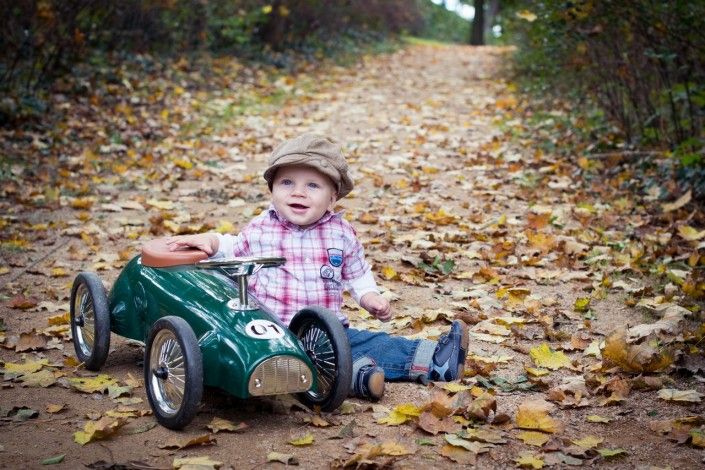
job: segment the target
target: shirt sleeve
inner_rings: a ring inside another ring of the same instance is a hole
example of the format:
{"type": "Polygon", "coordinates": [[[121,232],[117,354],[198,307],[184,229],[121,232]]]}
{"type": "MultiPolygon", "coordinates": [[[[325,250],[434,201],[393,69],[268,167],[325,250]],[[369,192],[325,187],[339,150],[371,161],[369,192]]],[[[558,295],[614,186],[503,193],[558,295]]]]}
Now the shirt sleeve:
{"type": "Polygon", "coordinates": [[[217,234],[219,243],[218,251],[209,259],[219,259],[236,257],[248,255],[249,247],[247,240],[247,231],[245,230],[237,235],[225,234],[217,234]]]}
{"type": "Polygon", "coordinates": [[[354,233],[354,229],[349,226],[348,242],[345,251],[345,255],[342,273],[342,277],[345,282],[345,286],[349,290],[355,301],[359,304],[361,298],[366,294],[370,292],[380,293],[377,286],[372,273],[371,267],[364,257],[364,249],[354,233]]]}

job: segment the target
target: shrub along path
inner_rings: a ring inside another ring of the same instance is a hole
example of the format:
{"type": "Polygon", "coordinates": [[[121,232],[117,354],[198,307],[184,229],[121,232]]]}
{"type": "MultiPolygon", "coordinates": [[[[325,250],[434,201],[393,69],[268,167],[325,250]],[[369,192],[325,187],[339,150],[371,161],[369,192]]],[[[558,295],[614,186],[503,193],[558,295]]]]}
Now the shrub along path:
{"type": "Polygon", "coordinates": [[[199,458],[203,464],[252,469],[274,459],[313,468],[334,465],[451,467],[459,463],[492,467],[559,465],[695,468],[704,462],[702,316],[688,296],[703,290],[696,277],[703,264],[703,217],[685,195],[673,204],[662,206],[668,188],[650,187],[649,192],[620,192],[621,183],[634,177],[629,168],[585,158],[578,143],[571,162],[554,150],[575,143],[565,138],[564,109],[542,119],[517,95],[501,69],[509,51],[493,48],[414,46],[390,55],[366,57],[351,67],[321,66],[287,76],[221,59],[195,65],[182,61],[142,70],[126,66],[107,79],[60,82],[52,95],[52,110],[43,128],[3,130],[0,146],[12,160],[3,167],[0,207],[2,322],[0,358],[5,362],[0,402],[2,464],[10,468],[37,466],[46,458],[62,467],[171,468],[185,458],[199,458]],[[376,405],[351,398],[338,413],[319,415],[303,410],[288,399],[237,401],[208,389],[201,412],[185,431],[178,433],[154,426],[142,385],[141,347],[115,337],[101,382],[76,365],[66,323],[70,284],[78,271],[96,270],[108,287],[144,240],[168,234],[217,230],[234,232],[268,204],[268,191],[260,176],[271,148],[284,139],[310,130],[333,136],[344,144],[356,183],[355,191],[339,204],[360,234],[381,287],[393,301],[395,320],[384,325],[362,314],[348,298],[346,308],[356,326],[435,338],[457,317],[470,323],[472,334],[466,377],[461,384],[388,384],[386,396],[376,405]],[[71,379],[89,376],[88,386],[71,379]]]}

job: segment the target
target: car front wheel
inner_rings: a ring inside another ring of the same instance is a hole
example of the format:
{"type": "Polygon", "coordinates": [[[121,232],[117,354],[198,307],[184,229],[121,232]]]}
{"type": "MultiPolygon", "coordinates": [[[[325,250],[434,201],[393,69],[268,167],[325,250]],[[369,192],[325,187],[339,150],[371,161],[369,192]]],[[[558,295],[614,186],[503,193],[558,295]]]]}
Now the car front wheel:
{"type": "Polygon", "coordinates": [[[145,349],[144,374],[147,394],[150,405],[159,424],[167,428],[177,430],[183,428],[191,422],[197,413],[203,393],[203,373],[201,352],[194,332],[185,320],[174,316],[167,316],[158,320],[151,329],[145,349]]]}
{"type": "Polygon", "coordinates": [[[306,392],[298,394],[299,400],[310,408],[318,406],[323,411],[332,411],[338,408],[349,394],[351,382],[352,366],[351,351],[347,335],[343,326],[340,321],[333,313],[326,309],[318,307],[309,307],[299,311],[290,324],[289,328],[299,339],[304,350],[315,367],[317,379],[315,388],[306,392]]]}

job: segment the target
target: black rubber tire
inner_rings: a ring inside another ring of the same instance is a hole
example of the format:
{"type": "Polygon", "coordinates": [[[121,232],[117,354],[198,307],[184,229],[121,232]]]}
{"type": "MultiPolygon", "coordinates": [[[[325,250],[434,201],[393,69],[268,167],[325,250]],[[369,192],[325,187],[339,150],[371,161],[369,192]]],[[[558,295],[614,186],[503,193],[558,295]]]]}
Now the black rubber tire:
{"type": "Polygon", "coordinates": [[[174,316],[166,316],[155,322],[150,331],[145,349],[144,362],[144,379],[148,400],[158,423],[167,428],[175,430],[182,429],[190,423],[198,412],[203,392],[203,367],[201,350],[194,332],[185,320],[174,316]],[[159,378],[156,374],[160,364],[153,364],[151,351],[158,336],[160,342],[164,339],[169,340],[174,339],[178,345],[183,359],[183,393],[180,404],[176,408],[168,409],[168,404],[161,402],[159,398],[164,396],[164,389],[154,389],[160,386],[166,387],[166,378],[159,378]]]}
{"type": "MultiPolygon", "coordinates": [[[[348,396],[350,391],[352,371],[352,364],[351,351],[348,338],[343,325],[337,317],[329,310],[319,307],[308,307],[299,311],[289,325],[290,330],[302,341],[302,345],[307,344],[303,337],[314,327],[319,329],[327,336],[334,358],[335,370],[329,377],[333,381],[327,393],[320,395],[316,392],[310,391],[297,394],[298,399],[304,404],[310,408],[320,407],[321,411],[330,412],[338,408],[348,396]]],[[[312,359],[316,368],[316,376],[326,372],[312,359]]],[[[304,346],[304,349],[311,358],[312,354],[304,346]]]]}
{"type": "Polygon", "coordinates": [[[72,286],[70,300],[70,323],[75,351],[79,362],[83,363],[86,369],[97,372],[104,364],[108,356],[110,345],[110,320],[107,294],[102,283],[96,274],[91,272],[82,272],[77,275],[72,286]],[[93,314],[93,327],[84,327],[85,323],[84,315],[77,312],[77,308],[82,310],[88,307],[90,302],[93,314]],[[87,344],[85,340],[85,333],[93,335],[93,344],[87,344]],[[75,298],[81,290],[81,298],[75,298]],[[76,302],[81,302],[83,306],[78,306],[76,302]]]}

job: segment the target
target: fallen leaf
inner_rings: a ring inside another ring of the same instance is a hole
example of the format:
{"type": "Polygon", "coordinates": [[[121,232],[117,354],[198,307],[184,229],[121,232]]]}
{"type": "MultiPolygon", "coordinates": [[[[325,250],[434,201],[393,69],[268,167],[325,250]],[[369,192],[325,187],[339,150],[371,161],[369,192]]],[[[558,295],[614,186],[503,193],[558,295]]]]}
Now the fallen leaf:
{"type": "Polygon", "coordinates": [[[194,457],[175,458],[172,464],[172,468],[175,470],[183,469],[184,470],[208,470],[220,468],[223,464],[223,462],[212,460],[207,456],[200,456],[194,457]]]}
{"type": "Polygon", "coordinates": [[[686,225],[682,225],[678,227],[678,232],[680,236],[684,239],[688,241],[697,241],[705,237],[705,230],[698,231],[698,230],[690,226],[686,225]]]}
{"type": "Polygon", "coordinates": [[[269,452],[267,455],[267,462],[278,462],[282,463],[286,465],[299,465],[299,461],[294,455],[276,452],[269,452]]]}
{"type": "Polygon", "coordinates": [[[658,393],[659,398],[668,401],[683,402],[696,403],[700,403],[704,395],[694,390],[661,389],[658,393]]]}
{"type": "Polygon", "coordinates": [[[240,432],[246,429],[249,426],[243,422],[236,425],[234,422],[222,418],[214,417],[211,421],[206,427],[212,432],[216,434],[221,431],[232,432],[240,432]]]}
{"type": "Polygon", "coordinates": [[[543,400],[527,400],[519,405],[516,418],[517,427],[524,429],[544,431],[544,432],[555,433],[562,430],[562,426],[560,422],[550,417],[549,413],[553,406],[549,403],[543,400]]]}
{"type": "Polygon", "coordinates": [[[314,436],[310,433],[308,433],[300,437],[287,442],[290,444],[296,446],[305,446],[313,444],[314,440],[314,436]]]}
{"type": "Polygon", "coordinates": [[[215,445],[217,441],[211,434],[205,434],[194,437],[173,438],[167,443],[158,445],[159,448],[164,449],[183,449],[188,447],[210,445],[215,445]]]}
{"type": "Polygon", "coordinates": [[[118,380],[106,374],[100,374],[94,377],[87,377],[69,378],[69,384],[76,390],[87,393],[104,392],[108,390],[111,385],[116,385],[118,380]]]}
{"type": "Polygon", "coordinates": [[[525,468],[541,469],[544,465],[544,461],[539,457],[527,452],[524,452],[517,457],[514,461],[515,461],[518,467],[525,468]]]}
{"type": "Polygon", "coordinates": [[[41,465],[52,465],[60,463],[64,460],[65,454],[60,454],[53,457],[48,458],[41,461],[41,465]]]}
{"type": "Polygon", "coordinates": [[[60,404],[50,404],[52,403],[48,404],[47,405],[45,409],[46,412],[52,414],[57,413],[67,408],[68,405],[64,404],[58,405],[60,404]]]}
{"type": "Polygon", "coordinates": [[[623,327],[615,331],[606,338],[604,346],[601,353],[606,366],[616,365],[628,372],[654,372],[662,370],[669,366],[673,361],[672,357],[666,349],[658,351],[650,346],[646,343],[635,345],[628,344],[626,338],[626,331],[623,327]]]}
{"type": "Polygon", "coordinates": [[[517,437],[521,440],[526,444],[541,447],[550,440],[551,435],[536,431],[522,431],[517,437]]]}
{"type": "Polygon", "coordinates": [[[440,418],[440,419],[430,412],[423,412],[420,416],[417,423],[420,428],[430,434],[435,435],[441,432],[450,433],[454,433],[460,430],[461,427],[449,417],[440,418]]]}
{"type": "Polygon", "coordinates": [[[23,363],[19,363],[5,362],[3,368],[3,372],[22,375],[23,374],[38,372],[40,370],[49,363],[47,359],[42,359],[37,361],[26,361],[23,363]]]}
{"type": "Polygon", "coordinates": [[[582,448],[587,449],[591,449],[596,447],[604,441],[604,439],[596,436],[589,435],[581,439],[570,441],[574,444],[582,448]]]}
{"type": "Polygon", "coordinates": [[[552,370],[556,370],[563,367],[571,367],[571,360],[563,352],[552,350],[547,343],[544,343],[539,346],[535,347],[530,350],[530,355],[537,366],[547,368],[552,370]]]}
{"type": "Polygon", "coordinates": [[[385,424],[393,426],[402,424],[409,420],[420,416],[422,412],[417,406],[409,403],[405,403],[396,406],[388,415],[377,420],[378,424],[385,424]]]}
{"type": "Polygon", "coordinates": [[[688,189],[688,191],[672,203],[666,203],[662,204],[662,210],[665,212],[669,212],[674,211],[684,206],[690,202],[692,197],[692,191],[688,189]]]}
{"type": "Polygon", "coordinates": [[[107,416],[105,416],[96,421],[89,421],[84,425],[84,429],[74,433],[74,441],[82,445],[84,445],[92,441],[104,439],[112,435],[128,421],[124,418],[114,418],[107,416]]]}
{"type": "Polygon", "coordinates": [[[606,458],[619,457],[617,456],[627,455],[627,452],[623,449],[619,448],[611,449],[604,448],[606,449],[597,449],[597,451],[602,457],[606,458]]]}
{"type": "Polygon", "coordinates": [[[589,422],[596,423],[608,423],[612,420],[610,418],[604,417],[597,415],[590,415],[585,419],[589,422]]]}
{"type": "Polygon", "coordinates": [[[445,444],[439,451],[440,455],[441,455],[453,461],[462,465],[475,465],[477,458],[477,454],[468,450],[464,448],[449,444],[445,444]]]}

